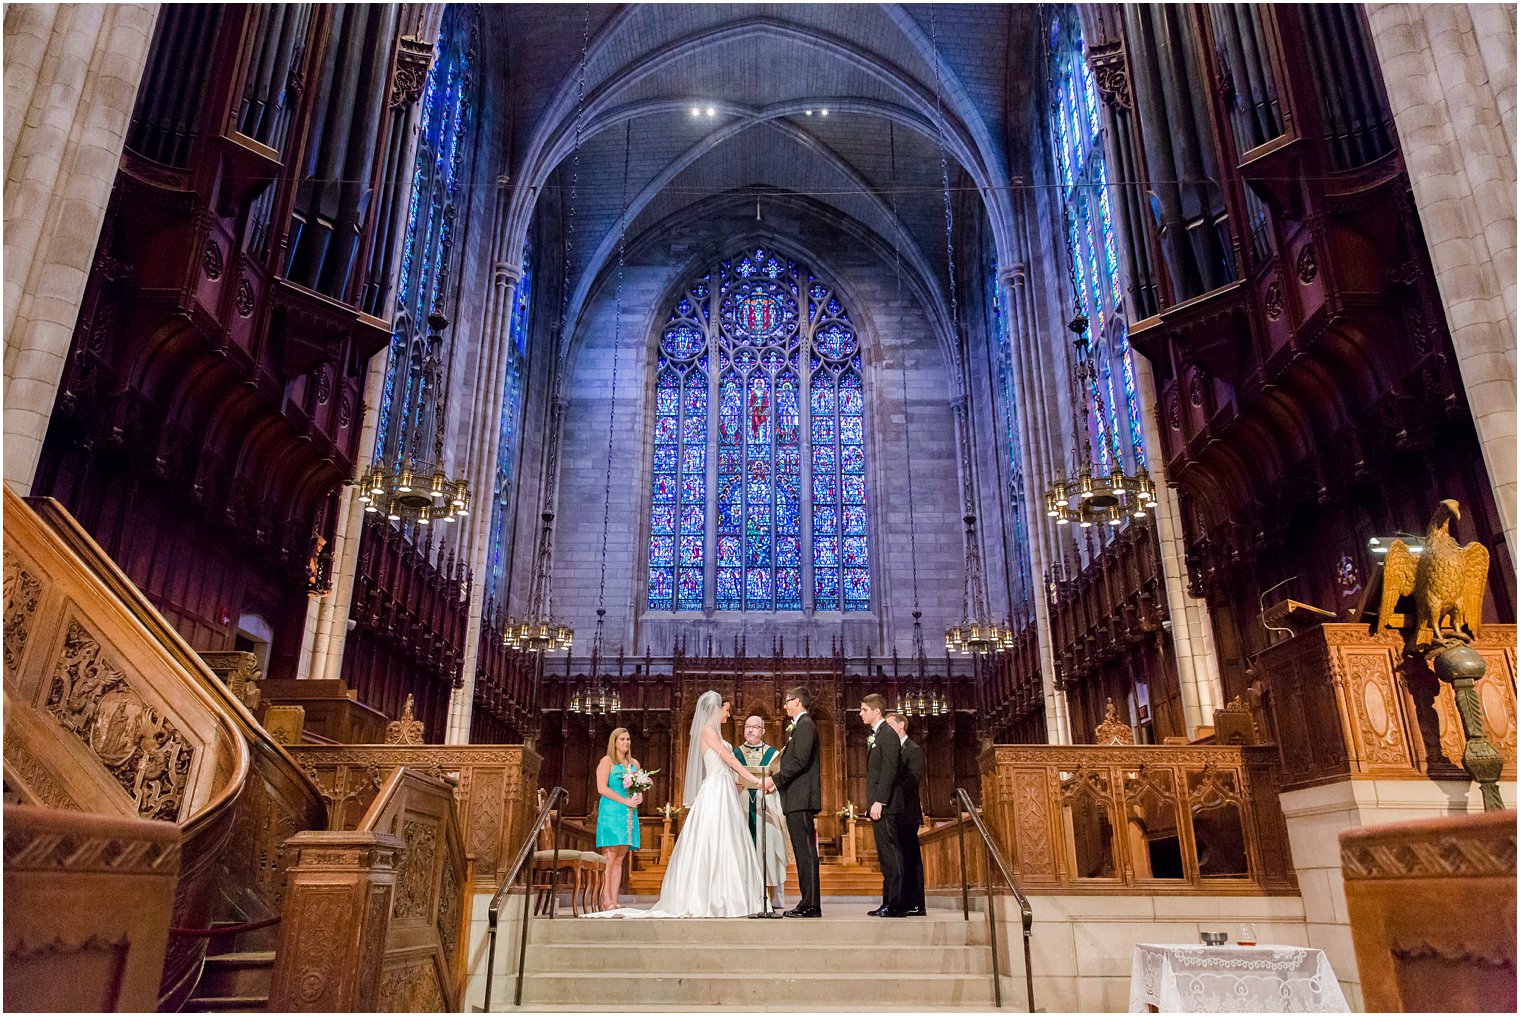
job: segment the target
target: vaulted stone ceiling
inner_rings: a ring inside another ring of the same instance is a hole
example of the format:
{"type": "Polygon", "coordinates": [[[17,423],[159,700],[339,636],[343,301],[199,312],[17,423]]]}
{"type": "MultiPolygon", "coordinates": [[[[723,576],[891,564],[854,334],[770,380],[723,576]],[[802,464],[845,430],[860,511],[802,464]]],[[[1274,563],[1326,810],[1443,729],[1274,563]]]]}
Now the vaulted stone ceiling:
{"type": "Polygon", "coordinates": [[[952,188],[978,187],[996,233],[1010,218],[1009,186],[1025,169],[1030,77],[1038,52],[1038,9],[1028,5],[647,4],[585,5],[488,5],[485,41],[506,51],[513,229],[522,236],[545,187],[568,193],[575,147],[583,31],[587,41],[572,271],[572,319],[589,286],[616,259],[626,147],[630,241],[651,237],[715,199],[764,203],[778,194],[803,195],[828,207],[889,249],[900,230],[904,264],[929,291],[943,298],[946,281],[941,137],[952,188]]]}

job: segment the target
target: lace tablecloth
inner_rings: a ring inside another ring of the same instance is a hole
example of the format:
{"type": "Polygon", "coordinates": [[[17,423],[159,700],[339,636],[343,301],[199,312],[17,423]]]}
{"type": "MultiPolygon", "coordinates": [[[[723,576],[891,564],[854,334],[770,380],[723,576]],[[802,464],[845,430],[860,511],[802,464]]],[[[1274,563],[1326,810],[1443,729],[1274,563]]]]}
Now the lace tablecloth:
{"type": "Polygon", "coordinates": [[[1150,1004],[1161,1012],[1346,1012],[1350,1011],[1334,973],[1321,949],[1286,946],[1193,946],[1137,944],[1134,951],[1129,1002],[1130,1012],[1145,1012],[1150,1004]]]}

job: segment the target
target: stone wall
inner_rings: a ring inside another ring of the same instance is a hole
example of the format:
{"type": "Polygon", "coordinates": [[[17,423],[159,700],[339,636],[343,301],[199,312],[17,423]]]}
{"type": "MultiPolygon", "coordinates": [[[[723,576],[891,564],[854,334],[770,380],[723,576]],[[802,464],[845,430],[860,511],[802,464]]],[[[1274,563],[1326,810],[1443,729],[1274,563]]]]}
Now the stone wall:
{"type": "MultiPolygon", "coordinates": [[[[727,648],[742,631],[751,652],[770,652],[772,635],[784,635],[789,653],[810,635],[814,652],[828,652],[831,636],[843,634],[846,653],[890,652],[887,631],[895,634],[900,652],[910,651],[913,599],[911,548],[916,551],[920,603],[930,648],[961,608],[964,562],[950,375],[940,339],[905,278],[899,305],[890,250],[880,251],[807,209],[778,205],[756,224],[752,207],[715,212],[702,221],[661,232],[655,240],[632,245],[623,279],[605,588],[606,628],[611,645],[666,654],[678,634],[687,635],[694,653],[710,633],[727,648]],[[864,345],[868,499],[871,522],[872,612],[819,618],[792,613],[642,618],[646,576],[655,338],[681,286],[752,241],[767,244],[807,263],[846,293],[864,345]],[[915,512],[911,532],[906,508],[904,411],[900,370],[906,356],[915,512]]],[[[601,556],[616,281],[615,262],[595,289],[574,334],[568,362],[552,589],[554,610],[576,628],[578,652],[589,650],[602,583],[601,556]]],[[[520,512],[519,528],[532,525],[520,512]]]]}

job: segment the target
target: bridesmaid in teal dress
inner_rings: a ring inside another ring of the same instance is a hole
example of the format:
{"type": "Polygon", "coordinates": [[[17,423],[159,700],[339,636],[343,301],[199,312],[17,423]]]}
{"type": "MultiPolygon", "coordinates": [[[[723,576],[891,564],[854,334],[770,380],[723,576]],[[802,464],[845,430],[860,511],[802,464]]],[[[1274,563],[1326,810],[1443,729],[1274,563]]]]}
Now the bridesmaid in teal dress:
{"type": "Polygon", "coordinates": [[[596,845],[607,861],[601,900],[604,909],[617,908],[624,859],[630,848],[638,849],[640,845],[638,806],[642,803],[643,795],[638,793],[624,795],[623,774],[640,769],[638,761],[631,757],[631,736],[627,728],[619,727],[611,731],[606,754],[597,767],[597,781],[599,793],[596,845]]]}

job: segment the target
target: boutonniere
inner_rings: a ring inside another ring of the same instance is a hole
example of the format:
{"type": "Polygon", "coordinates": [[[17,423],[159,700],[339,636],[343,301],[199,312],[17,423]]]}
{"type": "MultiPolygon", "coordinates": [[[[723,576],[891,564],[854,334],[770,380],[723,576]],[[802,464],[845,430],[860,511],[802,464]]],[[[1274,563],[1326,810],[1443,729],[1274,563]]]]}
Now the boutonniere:
{"type": "Polygon", "coordinates": [[[787,734],[790,735],[794,730],[798,724],[798,720],[794,718],[787,726],[785,729],[787,734]]]}
{"type": "Polygon", "coordinates": [[[869,735],[868,734],[867,743],[868,750],[874,749],[876,742],[876,735],[874,732],[869,735]]]}

